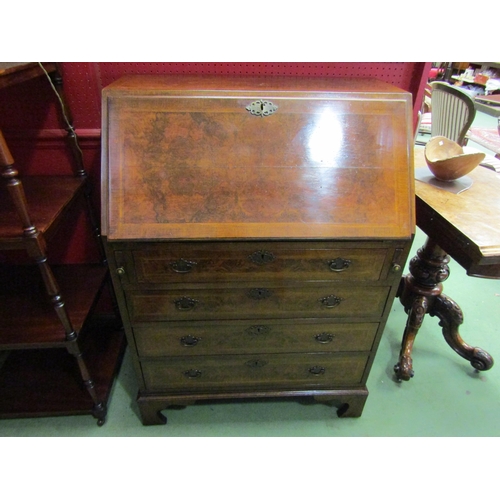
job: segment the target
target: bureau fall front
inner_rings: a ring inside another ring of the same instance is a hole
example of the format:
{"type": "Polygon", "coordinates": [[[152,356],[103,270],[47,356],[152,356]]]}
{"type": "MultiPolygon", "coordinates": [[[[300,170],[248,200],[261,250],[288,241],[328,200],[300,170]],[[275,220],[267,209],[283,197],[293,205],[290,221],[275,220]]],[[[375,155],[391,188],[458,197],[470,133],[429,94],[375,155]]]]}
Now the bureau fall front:
{"type": "Polygon", "coordinates": [[[415,230],[411,129],[412,113],[411,94],[372,79],[249,78],[158,76],[132,76],[122,78],[103,90],[102,234],[139,386],[138,404],[144,425],[166,423],[165,408],[205,401],[257,398],[308,398],[335,406],[339,416],[360,416],[368,393],[366,382],[401,276],[415,230]]]}

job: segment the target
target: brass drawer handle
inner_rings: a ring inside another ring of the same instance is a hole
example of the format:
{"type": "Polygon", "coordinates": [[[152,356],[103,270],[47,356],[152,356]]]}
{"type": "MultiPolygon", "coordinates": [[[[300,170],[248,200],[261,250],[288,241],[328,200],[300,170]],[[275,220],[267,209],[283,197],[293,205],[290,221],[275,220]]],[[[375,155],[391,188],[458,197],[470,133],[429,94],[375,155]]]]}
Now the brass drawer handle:
{"type": "Polygon", "coordinates": [[[248,293],[249,297],[256,300],[262,300],[267,298],[271,296],[272,292],[268,289],[262,288],[253,288],[255,289],[251,289],[248,293]]]}
{"type": "Polygon", "coordinates": [[[324,367],[318,366],[314,366],[310,368],[309,369],[309,373],[316,376],[324,375],[325,371],[326,371],[324,367]]]}
{"type": "Polygon", "coordinates": [[[186,371],[185,370],[184,375],[188,378],[197,378],[201,377],[202,373],[200,370],[195,369],[191,369],[186,371]]]}
{"type": "Polygon", "coordinates": [[[328,263],[330,271],[341,272],[345,270],[350,266],[352,262],[351,260],[338,257],[338,258],[331,260],[328,263]]]}
{"type": "Polygon", "coordinates": [[[334,308],[338,306],[344,299],[340,297],[338,297],[334,295],[330,295],[319,300],[326,308],[334,308]]]}
{"type": "Polygon", "coordinates": [[[322,333],[316,335],[315,338],[315,339],[318,343],[325,344],[332,342],[335,336],[332,334],[326,332],[322,332],[322,333]]]}
{"type": "Polygon", "coordinates": [[[183,274],[191,272],[193,269],[197,264],[197,262],[191,261],[182,258],[170,264],[170,265],[173,271],[177,273],[181,273],[183,274]]]}
{"type": "Polygon", "coordinates": [[[272,262],[276,259],[275,258],[274,254],[268,251],[262,250],[260,250],[253,253],[249,256],[249,259],[254,263],[258,265],[264,265],[272,262]]]}
{"type": "Polygon", "coordinates": [[[188,347],[193,347],[197,345],[201,340],[201,338],[200,337],[196,337],[189,335],[182,337],[180,340],[181,345],[188,347]]]}
{"type": "Polygon", "coordinates": [[[198,303],[198,302],[199,301],[186,296],[181,298],[174,301],[176,308],[180,311],[188,311],[193,310],[198,303]]]}

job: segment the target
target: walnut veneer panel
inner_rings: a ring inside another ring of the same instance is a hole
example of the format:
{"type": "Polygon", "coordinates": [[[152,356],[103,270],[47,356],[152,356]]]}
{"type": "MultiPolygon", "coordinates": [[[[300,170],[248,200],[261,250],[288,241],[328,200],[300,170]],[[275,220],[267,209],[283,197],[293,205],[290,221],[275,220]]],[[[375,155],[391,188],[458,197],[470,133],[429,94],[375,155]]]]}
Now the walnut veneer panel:
{"type": "Polygon", "coordinates": [[[103,199],[109,201],[103,214],[103,232],[111,240],[169,238],[195,239],[215,238],[407,237],[412,233],[413,221],[412,184],[408,177],[408,166],[412,161],[407,139],[411,124],[411,96],[379,82],[303,79],[265,79],[255,91],[255,81],[218,79],[169,78],[151,79],[127,77],[104,90],[103,105],[106,148],[103,152],[103,199]],[[270,117],[253,116],[246,108],[258,99],[270,100],[279,108],[270,117]],[[365,92],[371,84],[375,91],[365,92]]]}

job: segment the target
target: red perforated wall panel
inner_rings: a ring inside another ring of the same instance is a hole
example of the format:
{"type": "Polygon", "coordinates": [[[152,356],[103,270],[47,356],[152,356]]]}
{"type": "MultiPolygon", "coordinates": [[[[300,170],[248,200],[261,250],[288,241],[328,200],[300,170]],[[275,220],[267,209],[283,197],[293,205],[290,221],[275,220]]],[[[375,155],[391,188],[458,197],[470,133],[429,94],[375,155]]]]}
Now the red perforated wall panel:
{"type": "MultiPolygon", "coordinates": [[[[383,62],[379,63],[347,62],[312,63],[256,62],[245,63],[231,62],[178,63],[88,62],[65,62],[60,64],[64,80],[64,88],[74,119],[74,125],[79,134],[88,172],[92,181],[95,205],[99,208],[101,97],[102,88],[125,74],[210,74],[264,76],[268,75],[291,76],[373,77],[387,82],[412,93],[414,104],[414,125],[420,107],[425,83],[432,63],[416,62],[383,62]]],[[[17,165],[21,173],[53,174],[68,171],[67,153],[59,120],[57,101],[48,83],[42,78],[0,90],[0,127],[8,140],[17,165]]],[[[70,241],[60,253],[60,260],[75,262],[94,260],[96,255],[92,250],[90,229],[82,222],[77,226],[68,227],[65,237],[70,241]]]]}
{"type": "Polygon", "coordinates": [[[269,75],[288,76],[372,77],[385,81],[412,93],[415,102],[419,109],[421,98],[419,92],[430,68],[430,63],[387,62],[383,63],[353,63],[349,62],[337,63],[257,63],[142,63],[125,62],[121,63],[62,63],[68,95],[74,111],[75,119],[78,118],[77,126],[81,128],[100,128],[100,95],[102,88],[125,74],[213,74],[263,76],[269,75]]]}

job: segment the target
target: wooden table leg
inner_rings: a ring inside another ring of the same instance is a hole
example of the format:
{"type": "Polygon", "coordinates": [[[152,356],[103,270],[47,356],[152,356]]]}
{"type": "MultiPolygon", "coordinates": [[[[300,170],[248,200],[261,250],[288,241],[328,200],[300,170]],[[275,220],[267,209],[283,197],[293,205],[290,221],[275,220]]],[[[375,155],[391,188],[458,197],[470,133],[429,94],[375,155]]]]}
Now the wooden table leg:
{"type": "Polygon", "coordinates": [[[459,327],[463,322],[463,315],[459,306],[451,299],[442,293],[443,287],[442,282],[448,278],[449,274],[448,265],[450,258],[434,241],[428,238],[423,246],[417,251],[417,255],[411,260],[409,265],[410,273],[402,278],[397,295],[409,316],[404,333],[398,362],[394,368],[398,380],[409,380],[414,375],[411,354],[415,338],[426,314],[439,317],[444,338],[453,350],[469,361],[474,368],[482,371],[490,369],[493,365],[493,359],[488,353],[479,348],[470,346],[464,342],[459,333],[459,327]]]}

